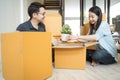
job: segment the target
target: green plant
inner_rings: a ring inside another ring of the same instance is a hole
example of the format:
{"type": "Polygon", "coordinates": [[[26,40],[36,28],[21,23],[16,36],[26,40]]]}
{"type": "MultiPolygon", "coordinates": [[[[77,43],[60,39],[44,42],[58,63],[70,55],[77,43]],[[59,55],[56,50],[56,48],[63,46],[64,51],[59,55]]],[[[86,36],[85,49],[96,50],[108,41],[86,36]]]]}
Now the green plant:
{"type": "Polygon", "coordinates": [[[64,24],[62,27],[61,32],[63,34],[71,34],[72,32],[70,26],[68,24],[64,24]]]}

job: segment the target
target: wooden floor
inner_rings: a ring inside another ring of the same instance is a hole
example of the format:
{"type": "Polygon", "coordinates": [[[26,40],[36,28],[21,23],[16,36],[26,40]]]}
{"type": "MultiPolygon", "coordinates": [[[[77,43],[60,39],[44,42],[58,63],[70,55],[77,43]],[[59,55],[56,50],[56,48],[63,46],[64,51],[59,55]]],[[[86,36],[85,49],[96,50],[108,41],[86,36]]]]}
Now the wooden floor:
{"type": "MultiPolygon", "coordinates": [[[[95,67],[92,67],[89,62],[87,62],[86,67],[86,69],[84,70],[80,70],[66,69],[55,69],[53,66],[53,75],[47,79],[45,80],[120,80],[120,60],[119,58],[119,63],[115,64],[107,65],[99,65],[95,67]]],[[[2,77],[2,73],[0,69],[0,80],[4,80],[2,77]]],[[[120,54],[119,57],[120,59],[120,54]]]]}
{"type": "MultiPolygon", "coordinates": [[[[120,60],[119,63],[115,64],[105,65],[99,65],[95,67],[92,67],[89,62],[87,62],[86,69],[84,70],[79,70],[65,69],[55,69],[53,66],[53,75],[47,79],[45,80],[120,80],[120,60]]],[[[120,59],[120,54],[119,57],[120,59]]]]}

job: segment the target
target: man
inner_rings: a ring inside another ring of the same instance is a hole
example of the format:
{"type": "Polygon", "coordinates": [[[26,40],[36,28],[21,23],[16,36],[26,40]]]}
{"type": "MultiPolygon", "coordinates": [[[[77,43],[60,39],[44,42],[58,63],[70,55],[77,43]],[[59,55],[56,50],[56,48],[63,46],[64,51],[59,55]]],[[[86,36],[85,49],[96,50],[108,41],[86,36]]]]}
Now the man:
{"type": "Polygon", "coordinates": [[[36,31],[45,32],[46,31],[45,26],[43,23],[43,21],[45,17],[45,6],[38,2],[33,2],[33,4],[32,2],[28,8],[28,12],[30,19],[27,21],[21,24],[17,27],[16,31],[36,31]]]}

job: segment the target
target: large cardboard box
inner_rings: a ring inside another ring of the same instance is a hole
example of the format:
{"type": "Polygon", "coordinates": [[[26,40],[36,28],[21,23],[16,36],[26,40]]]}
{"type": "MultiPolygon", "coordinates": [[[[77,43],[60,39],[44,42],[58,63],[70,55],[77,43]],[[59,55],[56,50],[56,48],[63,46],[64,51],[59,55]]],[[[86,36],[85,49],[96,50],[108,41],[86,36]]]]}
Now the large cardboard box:
{"type": "Polygon", "coordinates": [[[70,42],[62,42],[64,43],[60,43],[54,46],[53,48],[55,48],[55,60],[54,65],[55,63],[55,68],[59,68],[74,69],[80,69],[84,70],[86,67],[86,48],[90,46],[98,44],[98,42],[87,42],[83,43],[77,42],[79,43],[75,42],[71,43],[72,42],[68,43],[70,42]]]}
{"type": "Polygon", "coordinates": [[[52,65],[51,42],[51,33],[47,32],[13,32],[11,33],[4,33],[1,35],[2,39],[2,68],[3,76],[5,79],[6,80],[43,80],[47,78],[52,75],[52,65]]]}
{"type": "Polygon", "coordinates": [[[86,48],[84,47],[82,48],[55,48],[55,68],[59,68],[70,69],[85,69],[86,67],[86,48]]]}
{"type": "Polygon", "coordinates": [[[57,36],[61,35],[61,32],[60,31],[62,27],[62,16],[60,14],[56,13],[57,14],[46,14],[44,22],[46,27],[46,31],[48,32],[52,32],[52,36],[56,36],[57,34],[57,36]]]}

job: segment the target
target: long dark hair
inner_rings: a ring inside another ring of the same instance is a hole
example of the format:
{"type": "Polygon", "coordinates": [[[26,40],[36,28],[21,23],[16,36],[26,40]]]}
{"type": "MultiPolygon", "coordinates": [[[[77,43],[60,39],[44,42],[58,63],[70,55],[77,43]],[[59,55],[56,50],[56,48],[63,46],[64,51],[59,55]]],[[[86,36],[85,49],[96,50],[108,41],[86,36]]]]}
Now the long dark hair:
{"type": "MultiPolygon", "coordinates": [[[[95,13],[98,17],[98,18],[95,31],[98,29],[101,23],[102,19],[102,13],[101,9],[97,6],[94,6],[90,8],[89,11],[90,12],[91,12],[95,13]]],[[[90,34],[94,33],[93,32],[94,26],[94,24],[90,24],[90,34]]]]}

